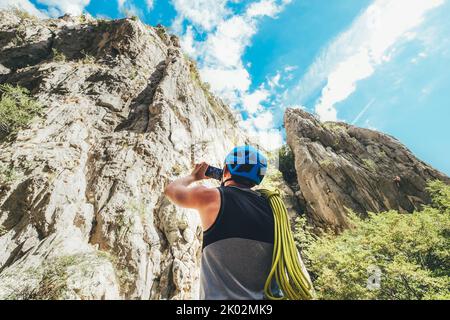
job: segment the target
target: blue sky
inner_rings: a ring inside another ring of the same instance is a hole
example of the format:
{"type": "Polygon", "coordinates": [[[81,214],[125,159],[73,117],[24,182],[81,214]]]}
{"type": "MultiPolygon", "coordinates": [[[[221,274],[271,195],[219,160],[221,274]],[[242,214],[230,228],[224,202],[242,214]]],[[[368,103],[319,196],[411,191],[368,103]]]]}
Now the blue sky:
{"type": "Polygon", "coordinates": [[[96,17],[119,18],[129,15],[137,15],[145,22],[152,25],[163,24],[180,37],[183,49],[192,57],[197,60],[203,80],[210,84],[215,93],[231,105],[242,118],[241,124],[264,142],[269,149],[282,143],[283,134],[281,130],[283,110],[287,107],[303,108],[318,115],[323,120],[338,120],[388,133],[398,138],[420,158],[450,175],[450,129],[450,4],[449,0],[232,0],[70,0],[0,0],[0,7],[15,4],[39,16],[57,16],[64,13],[78,14],[85,11],[96,17]]]}

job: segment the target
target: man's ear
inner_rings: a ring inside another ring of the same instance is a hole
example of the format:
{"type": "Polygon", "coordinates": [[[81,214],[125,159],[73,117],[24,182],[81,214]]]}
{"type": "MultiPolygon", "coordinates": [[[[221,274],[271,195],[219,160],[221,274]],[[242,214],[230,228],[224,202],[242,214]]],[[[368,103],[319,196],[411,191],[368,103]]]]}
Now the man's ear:
{"type": "Polygon", "coordinates": [[[228,168],[228,166],[226,165],[224,165],[223,170],[223,177],[224,177],[230,174],[228,168]]]}

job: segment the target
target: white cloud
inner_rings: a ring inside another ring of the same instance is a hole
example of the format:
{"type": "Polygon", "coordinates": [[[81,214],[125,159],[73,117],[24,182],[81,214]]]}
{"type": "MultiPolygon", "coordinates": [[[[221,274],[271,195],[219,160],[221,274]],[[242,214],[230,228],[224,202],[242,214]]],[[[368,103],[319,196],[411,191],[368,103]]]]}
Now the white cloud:
{"type": "MultiPolygon", "coordinates": [[[[249,5],[248,9],[247,10],[247,16],[250,17],[266,16],[273,17],[282,10],[282,6],[278,5],[275,0],[262,0],[264,1],[255,2],[249,5]]],[[[284,4],[286,4],[291,1],[289,1],[284,4]]]]}
{"type": "Polygon", "coordinates": [[[253,119],[253,123],[255,127],[261,130],[267,130],[273,128],[274,123],[273,122],[273,115],[271,111],[266,111],[262,113],[261,113],[253,119]]]}
{"type": "Polygon", "coordinates": [[[211,31],[229,14],[229,10],[226,7],[227,0],[173,0],[172,2],[178,14],[178,24],[184,20],[188,20],[192,24],[201,28],[205,31],[211,31]]]}
{"type": "Polygon", "coordinates": [[[279,148],[283,145],[283,136],[281,131],[276,129],[262,130],[258,130],[253,127],[246,126],[242,126],[247,130],[251,140],[256,143],[263,148],[269,151],[275,150],[279,148]]]}
{"type": "Polygon", "coordinates": [[[313,93],[325,83],[321,96],[315,108],[322,120],[337,120],[335,105],[348,98],[356,89],[357,82],[372,75],[377,67],[381,64],[389,61],[396,49],[395,44],[414,39],[416,35],[414,29],[422,23],[427,12],[441,5],[445,0],[376,0],[355,21],[349,29],[337,37],[322,53],[310,67],[307,73],[301,80],[299,84],[289,95],[289,100],[301,101],[313,93]]]}
{"type": "Polygon", "coordinates": [[[250,44],[250,39],[256,32],[256,27],[252,22],[241,16],[234,16],[220,23],[215,33],[209,36],[205,44],[207,52],[204,60],[206,64],[218,65],[222,67],[236,67],[242,65],[241,58],[245,49],[250,44]]]}
{"type": "Polygon", "coordinates": [[[283,137],[281,131],[274,129],[266,131],[260,132],[257,133],[257,135],[259,144],[269,151],[275,150],[280,148],[283,144],[283,137]]]}
{"type": "Polygon", "coordinates": [[[83,13],[84,9],[90,2],[90,0],[38,0],[38,3],[48,6],[48,12],[53,16],[59,16],[64,14],[79,15],[83,13]]]}
{"type": "Polygon", "coordinates": [[[194,37],[194,32],[192,26],[188,26],[186,31],[184,35],[180,40],[180,44],[183,49],[185,53],[191,57],[196,58],[198,53],[198,48],[197,50],[196,45],[194,37]]]}
{"type": "Polygon", "coordinates": [[[117,0],[118,4],[119,11],[123,9],[125,5],[126,0],[117,0]]]}
{"type": "Polygon", "coordinates": [[[366,49],[362,49],[361,51],[351,56],[346,60],[341,62],[336,68],[328,77],[328,82],[322,91],[322,96],[314,109],[323,121],[335,121],[337,118],[337,113],[335,107],[334,107],[336,103],[344,100],[352,94],[356,89],[356,82],[370,76],[374,71],[374,64],[370,61],[370,57],[369,53],[366,49]]]}
{"type": "Polygon", "coordinates": [[[236,2],[236,0],[227,1],[215,0],[196,0],[192,1],[180,0],[174,0],[173,2],[178,14],[172,25],[173,30],[181,35],[180,43],[185,52],[197,60],[202,80],[209,83],[212,90],[233,107],[239,106],[248,113],[249,118],[245,121],[241,121],[241,126],[266,148],[271,149],[278,147],[282,144],[282,134],[274,128],[274,115],[269,111],[264,111],[262,103],[269,102],[274,93],[274,88],[280,85],[281,77],[281,72],[278,72],[256,90],[250,92],[251,82],[250,74],[247,69],[251,67],[251,62],[243,63],[242,58],[247,47],[251,45],[251,39],[258,31],[258,23],[262,17],[275,17],[291,0],[262,0],[256,1],[247,6],[241,14],[233,13],[227,6],[227,2],[236,2]]]}
{"type": "Polygon", "coordinates": [[[272,110],[269,110],[253,115],[246,119],[240,122],[240,126],[246,131],[252,141],[256,142],[259,145],[268,150],[274,150],[282,146],[283,142],[283,136],[281,130],[274,128],[274,115],[272,110]]]}
{"type": "Polygon", "coordinates": [[[307,110],[307,108],[306,107],[302,105],[294,104],[295,105],[290,105],[286,107],[289,108],[296,109],[307,110]]]}
{"type": "Polygon", "coordinates": [[[78,15],[82,14],[85,7],[90,4],[90,0],[37,0],[38,3],[48,7],[44,10],[40,10],[32,3],[28,0],[0,0],[0,8],[6,8],[15,7],[25,11],[40,18],[47,18],[48,16],[55,17],[60,16],[65,14],[78,15]]]}
{"type": "Polygon", "coordinates": [[[284,71],[287,72],[291,72],[299,68],[297,66],[293,66],[289,65],[285,67],[284,66],[284,71]]]}
{"type": "Polygon", "coordinates": [[[147,8],[147,10],[150,11],[153,9],[154,5],[154,0],[147,0],[145,1],[147,8]]]}
{"type": "Polygon", "coordinates": [[[226,6],[229,1],[223,0],[196,0],[192,1],[182,0],[174,0],[174,5],[179,14],[173,23],[172,28],[181,35],[181,46],[187,53],[198,61],[201,76],[203,81],[207,82],[211,85],[211,89],[228,103],[235,106],[251,93],[248,92],[251,84],[250,76],[247,70],[251,65],[244,65],[242,58],[246,48],[251,44],[251,39],[257,32],[257,24],[260,18],[266,16],[273,17],[276,13],[280,12],[289,1],[271,0],[262,0],[252,3],[241,14],[235,14],[226,6]],[[200,33],[202,40],[195,40],[200,33]],[[183,29],[184,22],[188,23],[187,28],[183,29]]]}
{"type": "Polygon", "coordinates": [[[244,68],[233,68],[225,69],[205,67],[201,70],[203,79],[210,84],[211,88],[214,88],[214,91],[220,95],[222,99],[235,106],[240,101],[241,93],[245,93],[248,89],[251,83],[249,72],[244,68]]]}
{"type": "Polygon", "coordinates": [[[263,88],[260,88],[249,94],[244,94],[242,100],[242,105],[244,109],[245,110],[250,114],[254,114],[262,109],[261,103],[267,100],[270,94],[267,90],[263,88]]]}
{"type": "MultiPolygon", "coordinates": [[[[143,16],[143,12],[142,8],[138,6],[131,0],[117,0],[118,6],[118,11],[124,15],[129,17],[132,16],[137,16],[141,17],[143,16]]],[[[150,10],[148,6],[147,5],[147,10],[150,10]]],[[[148,5],[147,1],[146,4],[148,5]]]]}
{"type": "Polygon", "coordinates": [[[268,80],[268,84],[271,89],[273,89],[280,86],[281,74],[280,72],[277,72],[275,75],[268,80]]]}
{"type": "Polygon", "coordinates": [[[30,1],[26,0],[0,0],[0,9],[18,8],[19,9],[27,12],[37,17],[42,18],[46,18],[47,14],[37,9],[30,1]]]}

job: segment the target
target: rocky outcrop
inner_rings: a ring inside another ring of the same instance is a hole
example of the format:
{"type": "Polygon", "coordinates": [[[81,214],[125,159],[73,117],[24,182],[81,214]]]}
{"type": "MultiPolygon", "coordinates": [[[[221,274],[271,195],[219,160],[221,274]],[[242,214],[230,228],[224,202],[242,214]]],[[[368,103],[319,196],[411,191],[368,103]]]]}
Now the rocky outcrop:
{"type": "Polygon", "coordinates": [[[188,172],[194,162],[202,159],[219,165],[227,152],[235,143],[243,143],[244,137],[236,127],[234,117],[223,103],[211,95],[200,81],[194,65],[181,53],[176,37],[166,34],[163,28],[153,28],[133,19],[108,21],[66,16],[59,19],[43,20],[31,19],[8,12],[0,12],[0,82],[26,87],[43,106],[46,114],[35,120],[15,137],[0,140],[0,227],[0,298],[143,299],[168,299],[195,298],[197,293],[201,230],[197,215],[191,211],[175,208],[162,194],[165,184],[178,175],[188,172]]]}
{"type": "MultiPolygon", "coordinates": [[[[286,177],[288,181],[297,181],[298,183],[294,188],[302,207],[308,218],[315,226],[339,230],[348,226],[346,218],[346,208],[352,209],[356,212],[364,215],[367,211],[378,212],[393,209],[403,212],[410,212],[431,201],[425,189],[427,181],[438,179],[450,183],[449,178],[418,159],[403,145],[393,137],[376,131],[355,127],[344,123],[334,122],[322,123],[312,115],[299,109],[288,109],[285,114],[285,125],[288,143],[293,153],[297,178],[286,177]]],[[[288,166],[283,171],[285,175],[293,175],[288,166]]]]}

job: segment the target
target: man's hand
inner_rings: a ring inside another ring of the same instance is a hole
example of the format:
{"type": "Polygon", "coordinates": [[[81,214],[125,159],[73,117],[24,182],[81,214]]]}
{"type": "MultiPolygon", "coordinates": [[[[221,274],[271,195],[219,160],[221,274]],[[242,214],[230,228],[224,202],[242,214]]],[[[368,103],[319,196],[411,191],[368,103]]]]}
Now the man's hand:
{"type": "Polygon", "coordinates": [[[209,178],[204,175],[209,165],[204,162],[196,164],[190,175],[179,178],[166,186],[164,193],[174,203],[179,206],[186,208],[196,209],[199,211],[203,226],[206,231],[214,222],[218,214],[220,208],[221,202],[219,190],[216,188],[208,188],[204,186],[200,186],[188,187],[194,182],[209,178]]]}
{"type": "Polygon", "coordinates": [[[193,176],[194,181],[198,181],[206,179],[209,179],[209,177],[205,176],[205,173],[207,169],[209,166],[207,163],[203,162],[202,162],[198,164],[195,164],[195,166],[191,174],[192,178],[193,176]]]}

